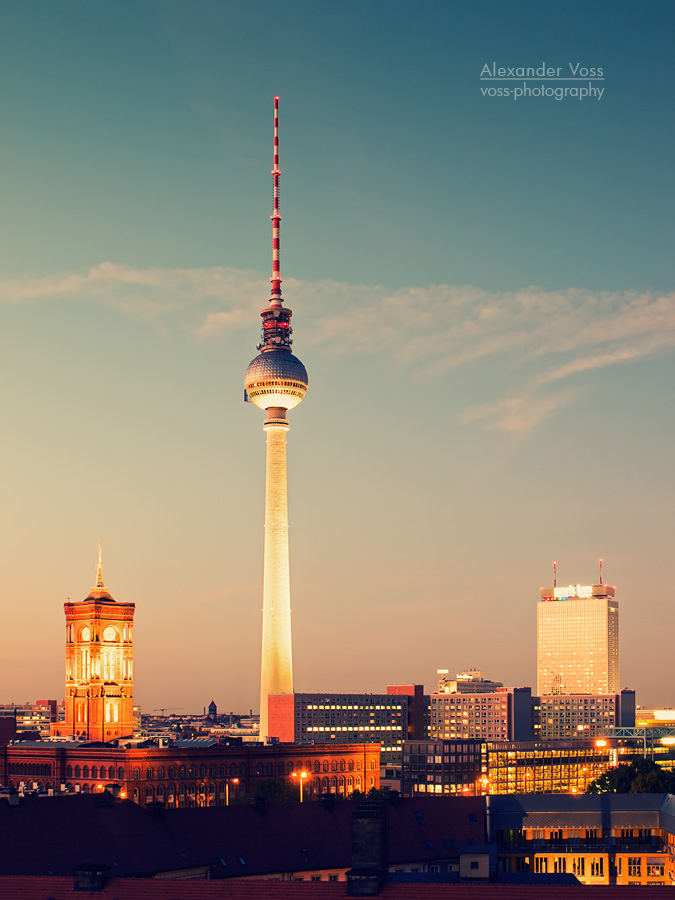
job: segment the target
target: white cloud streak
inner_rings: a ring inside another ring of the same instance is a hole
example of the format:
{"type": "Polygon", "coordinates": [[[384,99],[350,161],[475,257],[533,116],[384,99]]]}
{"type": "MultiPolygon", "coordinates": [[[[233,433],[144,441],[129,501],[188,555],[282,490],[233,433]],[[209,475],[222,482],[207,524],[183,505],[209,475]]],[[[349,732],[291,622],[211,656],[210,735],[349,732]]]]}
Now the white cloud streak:
{"type": "MultiPolygon", "coordinates": [[[[379,286],[353,285],[326,280],[314,282],[285,279],[285,295],[303,310],[303,343],[334,355],[386,355],[414,378],[439,377],[457,367],[494,359],[521,377],[521,388],[512,396],[465,410],[463,420],[517,434],[525,433],[576,399],[582,386],[579,377],[594,370],[635,361],[670,351],[675,347],[675,293],[633,292],[594,292],[577,289],[550,291],[531,286],[518,291],[490,292],[471,286],[434,285],[389,291],[379,286]],[[577,378],[569,389],[551,390],[557,383],[577,378]]],[[[106,261],[86,271],[0,281],[0,304],[37,303],[62,299],[106,304],[128,315],[160,320],[164,328],[172,320],[199,340],[219,339],[236,329],[255,328],[270,285],[266,277],[258,272],[220,267],[204,269],[142,269],[106,261]]]]}

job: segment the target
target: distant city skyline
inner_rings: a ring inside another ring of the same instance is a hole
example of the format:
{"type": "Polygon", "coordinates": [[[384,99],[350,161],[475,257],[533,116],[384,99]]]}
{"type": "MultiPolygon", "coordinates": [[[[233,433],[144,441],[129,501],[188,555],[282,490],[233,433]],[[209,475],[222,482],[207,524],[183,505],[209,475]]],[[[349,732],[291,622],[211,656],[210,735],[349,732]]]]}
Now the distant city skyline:
{"type": "Polygon", "coordinates": [[[241,374],[254,355],[259,311],[269,291],[270,97],[281,95],[285,294],[313,388],[294,415],[289,475],[295,691],[380,692],[391,683],[436,685],[436,668],[477,669],[511,687],[536,684],[536,607],[556,559],[559,584],[595,582],[599,556],[621,603],[621,682],[644,706],[674,705],[670,662],[654,642],[674,627],[663,565],[672,552],[675,500],[672,472],[675,305],[672,248],[672,3],[500,3],[460,4],[369,2],[223,5],[215,0],[124,0],[111,6],[66,0],[57,7],[29,2],[0,8],[2,95],[0,315],[3,493],[1,594],[7,639],[0,650],[4,703],[63,696],[63,602],[84,600],[95,576],[97,539],[102,539],[107,587],[119,603],[134,603],[134,699],[147,711],[168,706],[200,711],[213,698],[222,712],[259,710],[264,444],[241,392],[241,374]],[[489,97],[481,93],[483,67],[542,66],[603,68],[602,99],[489,97]]]}

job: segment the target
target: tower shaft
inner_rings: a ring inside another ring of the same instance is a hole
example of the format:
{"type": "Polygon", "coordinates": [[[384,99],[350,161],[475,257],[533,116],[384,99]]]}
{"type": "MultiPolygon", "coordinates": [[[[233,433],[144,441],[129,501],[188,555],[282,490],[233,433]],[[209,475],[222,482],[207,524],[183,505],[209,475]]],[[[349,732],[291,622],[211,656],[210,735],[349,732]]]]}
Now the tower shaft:
{"type": "MultiPolygon", "coordinates": [[[[267,434],[266,449],[265,531],[264,552],[263,605],[260,722],[260,738],[264,741],[268,735],[268,694],[273,693],[293,693],[289,560],[287,486],[286,435],[290,425],[284,417],[267,419],[263,427],[267,434]]],[[[270,413],[285,413],[285,410],[270,410],[270,413]]]]}

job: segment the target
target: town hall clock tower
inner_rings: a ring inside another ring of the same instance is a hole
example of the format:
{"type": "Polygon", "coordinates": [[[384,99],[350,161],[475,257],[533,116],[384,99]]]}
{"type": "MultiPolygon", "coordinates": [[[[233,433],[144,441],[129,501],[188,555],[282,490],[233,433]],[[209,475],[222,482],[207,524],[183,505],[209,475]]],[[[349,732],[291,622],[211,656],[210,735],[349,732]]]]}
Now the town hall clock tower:
{"type": "Polygon", "coordinates": [[[66,637],[65,721],[52,725],[52,735],[88,741],[106,742],[133,735],[133,618],[136,604],[116,602],[103,584],[100,541],[96,585],[82,602],[65,602],[66,637]]]}

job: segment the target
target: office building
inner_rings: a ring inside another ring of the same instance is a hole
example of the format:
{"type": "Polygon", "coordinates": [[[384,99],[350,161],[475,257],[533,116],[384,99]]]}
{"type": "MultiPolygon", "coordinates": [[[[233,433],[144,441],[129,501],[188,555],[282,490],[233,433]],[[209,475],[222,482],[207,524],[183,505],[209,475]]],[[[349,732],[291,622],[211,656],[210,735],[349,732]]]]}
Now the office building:
{"type": "Polygon", "coordinates": [[[432,693],[430,697],[430,739],[532,740],[532,704],[531,687],[518,688],[502,688],[490,693],[432,693]]]}
{"type": "Polygon", "coordinates": [[[272,233],[273,241],[272,260],[273,264],[272,287],[269,306],[262,310],[262,341],[256,346],[260,353],[248,366],[245,377],[245,399],[267,412],[263,428],[267,434],[266,464],[264,568],[263,575],[263,607],[260,718],[260,740],[265,741],[268,736],[267,696],[272,693],[291,693],[293,689],[287,495],[286,436],[290,426],[285,414],[301,402],[308,388],[308,377],[305,367],[291,352],[291,310],[283,306],[280,270],[280,239],[278,127],[278,96],[274,101],[274,144],[272,233]]]}
{"type": "Polygon", "coordinates": [[[453,740],[406,741],[403,752],[402,789],[403,796],[460,794],[563,793],[584,793],[588,784],[617,762],[616,742],[607,740],[600,747],[592,740],[562,742],[453,740]]]}
{"type": "Polygon", "coordinates": [[[602,583],[588,586],[574,585],[563,587],[542,588],[540,601],[537,606],[537,694],[541,696],[549,694],[611,694],[619,691],[619,610],[614,588],[602,583]]]}
{"type": "Polygon", "coordinates": [[[381,744],[381,761],[383,767],[401,767],[403,742],[414,737],[424,738],[424,711],[425,701],[422,685],[388,686],[386,694],[300,693],[269,695],[269,734],[282,742],[304,744],[315,742],[335,741],[344,744],[374,742],[381,744]]]}
{"type": "Polygon", "coordinates": [[[635,692],[631,690],[624,690],[616,693],[604,694],[544,695],[534,699],[533,733],[535,738],[547,741],[579,739],[602,737],[607,727],[635,727],[635,692]]]}
{"type": "Polygon", "coordinates": [[[108,742],[133,735],[134,729],[133,682],[133,623],[135,603],[117,603],[103,584],[100,541],[96,583],[86,598],[79,602],[65,602],[64,607],[66,618],[66,646],[65,721],[52,724],[50,733],[55,737],[67,737],[84,741],[108,742]]]}
{"type": "Polygon", "coordinates": [[[33,704],[28,703],[22,704],[8,703],[0,704],[0,719],[14,720],[16,732],[30,732],[39,733],[41,737],[48,738],[50,734],[51,725],[58,720],[58,704],[56,700],[38,700],[33,704]]]}

